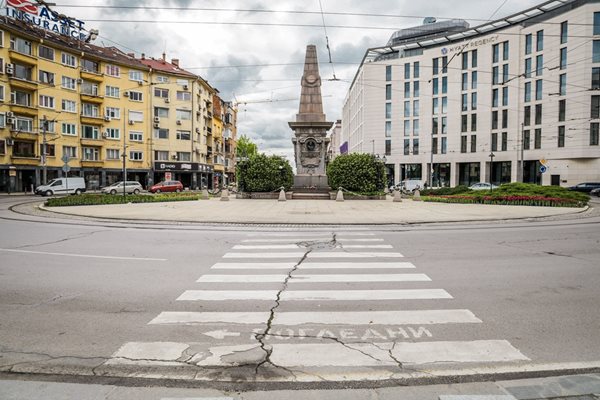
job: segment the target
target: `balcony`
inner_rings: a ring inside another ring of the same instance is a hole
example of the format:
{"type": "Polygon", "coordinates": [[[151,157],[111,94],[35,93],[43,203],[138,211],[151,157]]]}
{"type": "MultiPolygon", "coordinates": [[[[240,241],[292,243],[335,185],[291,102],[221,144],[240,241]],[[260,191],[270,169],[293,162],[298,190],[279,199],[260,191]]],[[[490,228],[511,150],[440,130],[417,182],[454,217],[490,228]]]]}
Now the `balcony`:
{"type": "Polygon", "coordinates": [[[87,167],[91,168],[102,167],[104,166],[104,161],[102,160],[90,160],[82,159],[80,162],[82,167],[87,167]]]}
{"type": "Polygon", "coordinates": [[[33,140],[37,140],[39,136],[40,135],[36,132],[32,131],[23,131],[13,128],[11,128],[11,137],[15,139],[33,140]]]}
{"type": "Polygon", "coordinates": [[[38,58],[33,55],[23,53],[13,49],[9,49],[9,53],[11,61],[12,62],[18,61],[19,62],[25,63],[31,65],[36,65],[38,60],[36,59],[38,58]]]}
{"type": "Polygon", "coordinates": [[[102,104],[104,99],[104,97],[100,95],[98,95],[98,91],[96,90],[82,90],[80,93],[81,99],[82,101],[89,102],[97,104],[102,104]]]}
{"type": "Polygon", "coordinates": [[[9,81],[11,86],[11,88],[19,88],[28,90],[32,91],[37,90],[38,86],[38,83],[34,81],[22,77],[14,76],[14,75],[9,77],[9,81]]]}
{"type": "Polygon", "coordinates": [[[91,138],[87,138],[81,137],[80,140],[81,145],[83,146],[102,147],[103,143],[103,142],[102,138],[96,138],[98,139],[91,138]]]}
{"type": "Polygon", "coordinates": [[[103,74],[99,72],[89,70],[85,70],[81,69],[80,76],[82,79],[89,80],[96,82],[103,82],[104,80],[104,74],[103,74]]]}
{"type": "Polygon", "coordinates": [[[36,117],[38,114],[38,109],[35,107],[31,105],[22,104],[18,103],[10,103],[11,111],[18,114],[25,115],[31,117],[36,117]]]}
{"type": "Polygon", "coordinates": [[[34,154],[25,154],[19,153],[15,154],[13,153],[11,157],[11,161],[12,165],[16,165],[35,166],[39,165],[40,161],[40,157],[39,157],[34,154]]]}
{"type": "Polygon", "coordinates": [[[104,117],[98,114],[99,115],[89,114],[81,114],[81,121],[83,124],[102,125],[104,122],[104,117]]]}

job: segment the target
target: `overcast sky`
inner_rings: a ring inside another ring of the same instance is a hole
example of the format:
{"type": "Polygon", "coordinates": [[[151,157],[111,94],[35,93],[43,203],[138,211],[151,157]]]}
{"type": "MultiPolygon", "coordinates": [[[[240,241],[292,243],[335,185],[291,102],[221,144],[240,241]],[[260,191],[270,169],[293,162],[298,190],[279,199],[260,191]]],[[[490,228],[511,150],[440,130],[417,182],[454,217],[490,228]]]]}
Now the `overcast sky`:
{"type": "Polygon", "coordinates": [[[494,18],[499,18],[537,4],[543,0],[455,0],[451,1],[377,0],[321,0],[324,16],[320,14],[320,0],[293,1],[289,0],[270,1],[250,0],[241,1],[189,0],[90,0],[85,2],[73,0],[56,0],[53,9],[86,22],[86,29],[98,28],[101,34],[95,43],[101,45],[116,45],[127,51],[158,58],[165,52],[168,60],[178,58],[182,67],[205,78],[220,91],[222,99],[239,101],[238,135],[246,134],[258,144],[261,151],[288,156],[293,154],[291,140],[292,132],[286,123],[295,118],[299,103],[300,85],[306,45],[315,44],[318,50],[325,110],[329,121],[341,119],[343,101],[350,83],[367,48],[383,46],[395,30],[421,24],[423,16],[466,19],[474,26],[489,18],[502,5],[494,18]],[[333,64],[329,64],[322,17],[327,28],[333,64]],[[381,14],[409,17],[334,15],[326,13],[381,14]],[[170,10],[117,8],[120,6],[179,8],[170,10]],[[255,23],[280,24],[287,26],[262,26],[255,23]],[[266,103],[249,103],[270,99],[275,101],[266,103]],[[330,81],[334,72],[339,81],[330,81]],[[85,5],[85,7],[68,7],[68,5],[85,5]],[[258,12],[250,10],[279,11],[275,12],[258,12]],[[301,24],[317,26],[288,26],[301,24]]]}

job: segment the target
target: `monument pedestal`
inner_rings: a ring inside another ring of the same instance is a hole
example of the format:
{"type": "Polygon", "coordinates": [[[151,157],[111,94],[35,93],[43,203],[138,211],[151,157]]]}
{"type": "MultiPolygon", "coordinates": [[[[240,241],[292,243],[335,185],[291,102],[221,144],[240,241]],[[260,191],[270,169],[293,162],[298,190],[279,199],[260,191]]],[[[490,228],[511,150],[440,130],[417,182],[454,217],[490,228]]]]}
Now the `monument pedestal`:
{"type": "Polygon", "coordinates": [[[316,175],[302,174],[300,175],[295,175],[294,180],[293,191],[301,191],[312,190],[322,192],[320,191],[325,191],[329,192],[330,188],[328,184],[328,180],[326,175],[316,175]]]}

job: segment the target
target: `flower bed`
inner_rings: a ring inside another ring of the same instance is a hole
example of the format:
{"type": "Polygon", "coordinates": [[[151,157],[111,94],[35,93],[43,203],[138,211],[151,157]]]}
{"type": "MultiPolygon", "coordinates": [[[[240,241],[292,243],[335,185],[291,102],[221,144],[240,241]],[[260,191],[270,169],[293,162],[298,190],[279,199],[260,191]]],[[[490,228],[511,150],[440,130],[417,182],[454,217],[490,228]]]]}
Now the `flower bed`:
{"type": "Polygon", "coordinates": [[[534,206],[557,207],[584,207],[588,201],[565,198],[525,195],[480,195],[476,194],[428,196],[422,196],[422,201],[429,202],[472,204],[508,205],[534,206]]]}
{"type": "Polygon", "coordinates": [[[128,203],[148,203],[163,202],[186,201],[200,200],[200,195],[193,193],[176,193],[172,194],[146,195],[128,195],[125,197],[118,195],[86,194],[78,196],[70,196],[48,199],[45,203],[46,206],[51,207],[74,206],[93,205],[121,204],[128,203]]]}

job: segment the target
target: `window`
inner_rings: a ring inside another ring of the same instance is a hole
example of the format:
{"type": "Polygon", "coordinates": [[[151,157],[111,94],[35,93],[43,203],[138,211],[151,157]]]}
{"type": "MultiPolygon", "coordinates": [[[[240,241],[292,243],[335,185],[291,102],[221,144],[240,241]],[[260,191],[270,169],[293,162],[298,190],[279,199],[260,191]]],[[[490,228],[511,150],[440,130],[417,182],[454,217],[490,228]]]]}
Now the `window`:
{"type": "Polygon", "coordinates": [[[76,67],[77,65],[77,58],[73,55],[66,53],[63,52],[61,55],[61,61],[63,65],[71,67],[76,67]]]}
{"type": "MultiPolygon", "coordinates": [[[[560,69],[563,70],[567,68],[567,49],[566,47],[560,49],[560,69]]],[[[599,58],[598,60],[600,63],[600,46],[598,46],[598,53],[599,58]]],[[[598,45],[600,45],[600,41],[598,41],[598,45]]],[[[594,44],[594,47],[596,47],[596,44],[594,44]]]]}
{"type": "Polygon", "coordinates": [[[154,88],[154,97],[164,98],[168,98],[169,96],[169,90],[167,89],[158,88],[154,88]]]}
{"type": "Polygon", "coordinates": [[[155,151],[155,160],[158,161],[168,161],[169,159],[169,152],[167,151],[155,151]]]}
{"type": "Polygon", "coordinates": [[[10,44],[10,49],[23,54],[32,55],[32,45],[30,41],[17,37],[11,37],[10,44]]]}
{"type": "Polygon", "coordinates": [[[419,153],[419,139],[413,139],[413,155],[418,155],[419,153]]]}
{"type": "Polygon", "coordinates": [[[46,123],[46,131],[50,133],[55,133],[55,121],[47,120],[46,123]]]}
{"type": "Polygon", "coordinates": [[[386,81],[391,81],[392,79],[392,66],[388,65],[386,65],[386,69],[385,71],[386,77],[386,81]]]}
{"type": "Polygon", "coordinates": [[[179,131],[179,129],[176,133],[176,138],[179,140],[191,140],[191,132],[189,131],[179,131]]]}
{"type": "Polygon", "coordinates": [[[29,81],[32,81],[32,74],[33,70],[32,67],[14,63],[14,72],[13,76],[16,78],[29,81]]]}
{"type": "Polygon", "coordinates": [[[442,80],[442,94],[446,94],[448,89],[448,79],[447,77],[443,77],[442,80]]]}
{"type": "Polygon", "coordinates": [[[392,117],[392,104],[390,103],[386,103],[385,106],[385,118],[387,119],[391,119],[392,117]]]}
{"type": "Polygon", "coordinates": [[[498,107],[499,105],[499,90],[497,89],[493,89],[492,92],[492,107],[498,107]]]}
{"type": "Polygon", "coordinates": [[[76,89],[76,79],[70,77],[64,76],[62,76],[62,78],[61,87],[65,89],[74,90],[76,89]]]}
{"type": "Polygon", "coordinates": [[[106,75],[114,77],[120,77],[120,67],[115,65],[107,64],[105,70],[106,75]]]}
{"type": "Polygon", "coordinates": [[[595,145],[595,146],[599,145],[600,139],[599,135],[600,129],[600,123],[596,122],[592,122],[590,126],[590,145],[595,145]]]}
{"type": "Polygon", "coordinates": [[[16,90],[15,90],[11,92],[11,103],[16,105],[20,105],[30,107],[32,106],[32,103],[31,94],[27,92],[23,92],[16,90]]]}
{"type": "Polygon", "coordinates": [[[593,43],[593,53],[592,62],[595,63],[600,63],[600,40],[594,40],[593,43]]]}
{"type": "Polygon", "coordinates": [[[54,49],[42,45],[38,45],[38,54],[40,58],[43,58],[49,60],[54,61],[54,49]]]}
{"type": "Polygon", "coordinates": [[[143,159],[143,152],[141,151],[137,151],[133,150],[129,152],[129,159],[132,161],[142,161],[143,159]]]}
{"type": "Polygon", "coordinates": [[[128,117],[129,121],[138,122],[143,122],[143,112],[141,111],[134,111],[130,110],[128,113],[128,117]]]}
{"type": "Polygon", "coordinates": [[[526,150],[530,150],[530,130],[524,130],[523,133],[523,149],[526,150]]]}
{"type": "Polygon", "coordinates": [[[419,136],[420,130],[420,124],[419,120],[413,120],[413,136],[419,136]]]}
{"type": "Polygon", "coordinates": [[[159,139],[168,139],[169,135],[169,130],[160,128],[161,129],[155,129],[154,132],[154,138],[159,139]]]}
{"type": "Polygon", "coordinates": [[[504,42],[503,43],[503,61],[507,61],[509,58],[509,43],[510,42],[506,41],[504,42]]]}
{"type": "Polygon", "coordinates": [[[543,80],[539,79],[541,80],[536,80],[536,94],[535,99],[538,100],[542,100],[543,88],[543,80]]]}
{"type": "Polygon", "coordinates": [[[410,136],[411,129],[410,128],[410,120],[405,120],[404,123],[404,132],[403,130],[404,136],[410,136]]]}
{"type": "Polygon", "coordinates": [[[139,131],[130,131],[129,134],[129,140],[131,141],[142,142],[143,140],[143,132],[139,131]]]}
{"type": "Polygon", "coordinates": [[[525,78],[531,78],[532,64],[532,60],[531,58],[527,58],[526,60],[525,58],[525,70],[524,72],[525,78]]]}
{"type": "Polygon", "coordinates": [[[559,113],[558,118],[559,122],[564,122],[566,118],[566,100],[559,100],[559,113]]]}
{"type": "Polygon", "coordinates": [[[5,90],[4,86],[0,85],[0,101],[4,101],[5,99],[5,90]]]}
{"type": "Polygon", "coordinates": [[[600,12],[596,12],[594,13],[593,28],[593,34],[596,35],[600,35],[600,12]]]}
{"type": "Polygon", "coordinates": [[[169,82],[169,78],[165,76],[157,76],[156,78],[156,82],[161,83],[167,83],[169,82]]]}
{"type": "Polygon", "coordinates": [[[143,80],[143,73],[140,71],[134,70],[130,70],[129,73],[129,80],[138,82],[142,82],[143,80]]]}
{"type": "Polygon", "coordinates": [[[492,84],[494,85],[498,85],[499,83],[499,68],[498,66],[494,66],[492,70],[492,84]]]}
{"type": "Polygon", "coordinates": [[[99,156],[99,148],[95,147],[82,147],[82,151],[83,157],[82,155],[82,160],[87,161],[99,161],[100,157],[99,156]]]}
{"type": "Polygon", "coordinates": [[[536,76],[542,76],[543,72],[543,55],[540,55],[536,56],[536,76]]]}
{"type": "Polygon", "coordinates": [[[410,63],[405,63],[404,66],[404,79],[410,79],[410,73],[411,71],[410,67],[410,63]]]}
{"type": "Polygon", "coordinates": [[[492,49],[493,55],[493,63],[498,63],[499,61],[499,51],[500,49],[499,44],[494,44],[492,49]]]}
{"type": "Polygon", "coordinates": [[[559,126],[558,129],[558,147],[561,148],[565,146],[565,126],[559,126]]]}
{"type": "Polygon", "coordinates": [[[40,95],[39,98],[39,106],[45,108],[49,108],[54,109],[55,105],[54,101],[54,97],[49,96],[45,95],[40,95]]]}
{"type": "Polygon", "coordinates": [[[432,63],[433,75],[437,75],[439,72],[439,58],[434,58],[432,61],[432,63]]]}
{"type": "Polygon", "coordinates": [[[391,155],[391,141],[392,140],[389,139],[385,140],[385,155],[391,155]]]}
{"type": "Polygon", "coordinates": [[[471,89],[475,90],[476,88],[477,90],[478,79],[478,75],[477,71],[473,71],[471,74],[471,89]]]}
{"type": "Polygon", "coordinates": [[[471,114],[471,131],[473,132],[477,131],[477,114],[471,114]]]}
{"type": "Polygon", "coordinates": [[[67,100],[63,99],[61,103],[62,103],[62,111],[68,112],[75,113],[77,112],[76,103],[75,101],[67,100]]]}
{"type": "Polygon", "coordinates": [[[567,75],[565,74],[561,74],[559,77],[559,92],[560,96],[564,96],[566,95],[567,87],[566,89],[567,83],[567,75]]]}
{"type": "Polygon", "coordinates": [[[414,79],[418,79],[420,76],[420,62],[414,62],[413,67],[413,77],[414,79]]]}
{"type": "Polygon", "coordinates": [[[106,107],[105,110],[105,116],[110,118],[111,119],[120,119],[120,108],[112,107],[106,107]]]}
{"type": "Polygon", "coordinates": [[[449,57],[445,56],[443,57],[442,58],[442,73],[445,74],[448,72],[448,58],[449,57]]]}
{"type": "Polygon", "coordinates": [[[527,34],[525,38],[525,54],[527,55],[531,54],[532,50],[532,34],[527,34]]]}
{"type": "Polygon", "coordinates": [[[16,117],[15,120],[15,130],[22,132],[33,132],[33,119],[29,118],[20,117],[16,117]]]}
{"type": "Polygon", "coordinates": [[[85,95],[92,96],[98,96],[99,92],[98,91],[99,87],[98,84],[88,81],[83,81],[81,87],[81,93],[85,95]]]}
{"type": "Polygon", "coordinates": [[[467,132],[468,130],[468,115],[462,115],[461,118],[461,132],[467,132]]]}
{"type": "Polygon", "coordinates": [[[462,70],[464,70],[468,69],[468,52],[463,52],[462,55],[462,70]]]}
{"type": "Polygon", "coordinates": [[[531,122],[531,106],[525,106],[524,111],[524,126],[530,126],[531,122]]]}
{"type": "Polygon", "coordinates": [[[391,137],[392,135],[392,122],[390,121],[386,121],[385,124],[385,137],[391,137]]]}
{"type": "Polygon", "coordinates": [[[143,92],[129,91],[129,98],[131,101],[135,101],[142,102],[143,100],[143,92]]]}
{"type": "Polygon", "coordinates": [[[509,100],[509,87],[506,86],[502,88],[502,105],[504,106],[508,106],[509,100]]]}
{"type": "Polygon", "coordinates": [[[434,154],[438,154],[438,138],[432,138],[432,153],[434,154]]]}
{"type": "Polygon", "coordinates": [[[6,149],[5,140],[0,140],[0,155],[5,155],[6,153],[6,149]]]}
{"type": "Polygon", "coordinates": [[[155,117],[168,118],[169,114],[169,110],[168,108],[156,107],[154,109],[154,115],[155,117]]]}
{"type": "Polygon", "coordinates": [[[107,85],[105,88],[105,94],[107,97],[118,98],[120,97],[120,89],[119,87],[109,86],[107,85]]]}
{"type": "Polygon", "coordinates": [[[447,137],[442,137],[441,140],[441,154],[446,154],[447,152],[447,137]]]}
{"type": "Polygon", "coordinates": [[[70,158],[77,158],[77,147],[71,146],[63,146],[62,151],[62,153],[70,158]]]}
{"type": "Polygon", "coordinates": [[[591,117],[592,119],[596,119],[600,118],[600,96],[596,95],[591,97],[591,117]]]}
{"type": "Polygon", "coordinates": [[[403,153],[405,156],[410,155],[410,139],[404,139],[403,145],[404,143],[403,149],[403,153]]]}
{"type": "Polygon", "coordinates": [[[524,88],[524,100],[526,103],[531,101],[531,86],[532,86],[531,82],[526,82],[524,88]]]}
{"type": "Polygon", "coordinates": [[[502,135],[501,151],[507,151],[507,132],[503,132],[502,135]]]}
{"type": "Polygon", "coordinates": [[[81,66],[83,71],[94,73],[98,74],[100,72],[99,67],[99,63],[91,60],[90,60],[85,59],[81,60],[81,66]]]}
{"type": "Polygon", "coordinates": [[[471,60],[472,68],[476,68],[478,65],[478,54],[477,50],[473,50],[471,53],[472,57],[471,55],[472,61],[471,60]]]}
{"type": "Polygon", "coordinates": [[[88,103],[82,103],[82,115],[86,117],[91,117],[96,118],[100,117],[99,105],[88,103]]]}
{"type": "MultiPolygon", "coordinates": [[[[432,91],[433,95],[438,95],[439,91],[439,82],[438,78],[434,78],[432,81],[432,91]]],[[[600,71],[600,68],[599,69],[600,71]]]]}
{"type": "Polygon", "coordinates": [[[562,44],[563,44],[567,43],[568,37],[568,23],[569,22],[565,21],[561,23],[560,42],[562,44]]]}
{"type": "Polygon", "coordinates": [[[420,95],[420,83],[419,81],[415,81],[414,83],[413,81],[413,96],[415,97],[419,97],[420,95]]]}
{"type": "Polygon", "coordinates": [[[502,110],[502,128],[504,129],[508,127],[508,110],[502,110]]]}
{"type": "Polygon", "coordinates": [[[42,83],[53,85],[55,80],[55,74],[47,71],[40,70],[39,73],[39,82],[42,83]]]}
{"type": "Polygon", "coordinates": [[[492,129],[498,129],[499,118],[499,114],[498,111],[493,111],[492,114],[492,119],[491,126],[492,124],[492,129]]]}
{"type": "Polygon", "coordinates": [[[476,135],[471,135],[471,146],[470,151],[471,153],[475,153],[477,148],[477,139],[476,135]]]}
{"type": "Polygon", "coordinates": [[[544,33],[543,30],[541,30],[536,33],[536,51],[538,51],[538,52],[543,50],[543,45],[544,45],[543,41],[544,37],[544,33]]]}
{"type": "Polygon", "coordinates": [[[468,109],[468,94],[462,94],[461,99],[461,107],[462,111],[467,111],[468,109]]]}
{"type": "Polygon", "coordinates": [[[592,90],[599,90],[600,88],[600,68],[592,68],[592,90]]]}
{"type": "Polygon", "coordinates": [[[186,79],[177,79],[176,81],[177,85],[182,86],[187,86],[189,85],[189,81],[186,79]]]}
{"type": "Polygon", "coordinates": [[[498,151],[498,133],[492,133],[491,138],[491,147],[492,151],[498,151]]]}
{"type": "Polygon", "coordinates": [[[446,114],[447,112],[448,101],[447,97],[442,97],[442,114],[446,114]]]}
{"type": "Polygon", "coordinates": [[[414,117],[418,117],[420,113],[420,104],[419,100],[415,100],[414,102],[413,100],[413,115],[414,117]]]}
{"type": "Polygon", "coordinates": [[[177,152],[177,157],[179,161],[187,161],[187,162],[191,161],[191,153],[189,152],[177,152]]]}
{"type": "Polygon", "coordinates": [[[539,127],[538,129],[535,129],[534,144],[534,148],[537,149],[541,149],[541,143],[542,131],[539,127]]]}
{"type": "Polygon", "coordinates": [[[542,122],[542,104],[536,104],[535,109],[535,123],[536,125],[540,125],[542,122]]]}
{"type": "Polygon", "coordinates": [[[462,82],[461,80],[462,86],[462,90],[464,91],[468,90],[468,73],[462,73],[462,82]]]}
{"type": "Polygon", "coordinates": [[[86,125],[82,125],[82,138],[87,139],[95,139],[95,140],[99,139],[99,128],[96,126],[86,125]]]}
{"type": "Polygon", "coordinates": [[[404,85],[404,97],[406,98],[410,98],[411,94],[411,89],[410,82],[405,82],[404,85]]]}
{"type": "Polygon", "coordinates": [[[119,160],[120,158],[120,150],[118,149],[107,149],[106,152],[106,159],[109,160],[119,160]]]}
{"type": "Polygon", "coordinates": [[[386,100],[391,100],[392,98],[392,85],[390,84],[386,84],[386,100]]]}
{"type": "Polygon", "coordinates": [[[404,117],[410,117],[411,111],[411,105],[410,101],[405,101],[404,104],[404,117]]]}
{"type": "Polygon", "coordinates": [[[76,136],[77,134],[76,124],[70,123],[62,123],[62,134],[65,135],[76,136]]]}
{"type": "Polygon", "coordinates": [[[477,94],[478,93],[475,92],[471,93],[471,110],[477,110],[477,94]]]}
{"type": "Polygon", "coordinates": [[[442,134],[447,134],[447,126],[448,128],[447,121],[447,117],[442,117],[441,122],[441,128],[442,134]]]}
{"type": "Polygon", "coordinates": [[[461,148],[460,152],[463,153],[467,153],[468,136],[461,136],[461,148]]]}
{"type": "Polygon", "coordinates": [[[438,134],[438,129],[439,125],[438,123],[438,119],[437,117],[432,119],[432,134],[434,135],[438,134]]]}

